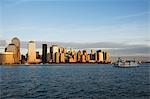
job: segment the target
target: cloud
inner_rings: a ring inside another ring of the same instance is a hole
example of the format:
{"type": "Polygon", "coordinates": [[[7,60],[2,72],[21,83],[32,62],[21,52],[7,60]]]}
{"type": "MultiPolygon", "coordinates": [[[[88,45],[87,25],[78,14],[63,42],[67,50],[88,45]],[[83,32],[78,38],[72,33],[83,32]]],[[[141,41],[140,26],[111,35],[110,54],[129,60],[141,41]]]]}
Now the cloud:
{"type": "Polygon", "coordinates": [[[142,12],[133,14],[121,16],[116,17],[115,19],[123,19],[132,18],[145,15],[149,15],[150,13],[150,12],[146,11],[148,12],[142,12]]]}

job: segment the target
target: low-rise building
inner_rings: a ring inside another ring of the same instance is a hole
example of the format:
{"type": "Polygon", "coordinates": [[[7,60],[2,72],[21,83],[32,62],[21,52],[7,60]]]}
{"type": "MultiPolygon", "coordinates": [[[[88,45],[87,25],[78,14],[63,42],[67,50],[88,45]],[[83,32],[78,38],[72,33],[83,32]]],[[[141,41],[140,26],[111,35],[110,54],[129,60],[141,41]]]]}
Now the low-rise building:
{"type": "Polygon", "coordinates": [[[0,64],[14,64],[15,62],[14,56],[13,52],[3,52],[5,53],[0,53],[0,64]]]}

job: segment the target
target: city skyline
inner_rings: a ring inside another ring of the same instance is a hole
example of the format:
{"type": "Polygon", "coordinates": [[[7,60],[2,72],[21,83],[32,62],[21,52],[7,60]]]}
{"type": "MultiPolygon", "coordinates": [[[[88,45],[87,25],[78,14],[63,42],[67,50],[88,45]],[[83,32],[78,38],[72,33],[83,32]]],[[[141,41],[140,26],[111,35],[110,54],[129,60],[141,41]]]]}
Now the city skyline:
{"type": "MultiPolygon", "coordinates": [[[[89,1],[82,0],[78,1],[72,0],[71,1],[65,0],[41,0],[36,1],[34,0],[1,0],[0,3],[1,4],[0,11],[1,14],[0,19],[0,40],[6,40],[13,37],[17,37],[24,41],[31,41],[29,40],[38,41],[55,42],[62,43],[67,46],[74,46],[79,48],[83,46],[90,48],[102,48],[102,47],[110,49],[117,49],[122,50],[121,53],[122,53],[126,50],[129,54],[133,52],[133,50],[138,50],[132,55],[146,55],[150,46],[148,29],[149,23],[149,18],[150,13],[148,5],[150,4],[149,0],[120,0],[122,1],[114,0],[87,0],[89,1]]],[[[25,44],[21,46],[26,46],[25,44]]]]}
{"type": "Polygon", "coordinates": [[[25,55],[21,54],[20,47],[20,42],[19,38],[15,37],[11,40],[11,43],[7,45],[4,52],[0,53],[0,64],[41,64],[41,63],[45,64],[49,64],[54,63],[54,64],[59,63],[100,63],[107,64],[112,63],[110,59],[110,55],[108,51],[103,51],[100,49],[99,48],[96,52],[93,48],[89,54],[88,51],[86,49],[77,51],[72,48],[71,48],[68,50],[67,48],[57,45],[53,45],[49,46],[46,44],[42,44],[42,54],[38,53],[40,52],[36,50],[36,43],[33,41],[29,41],[28,44],[28,50],[26,54],[25,55]],[[47,51],[48,49],[49,51],[49,52],[47,51]]]}

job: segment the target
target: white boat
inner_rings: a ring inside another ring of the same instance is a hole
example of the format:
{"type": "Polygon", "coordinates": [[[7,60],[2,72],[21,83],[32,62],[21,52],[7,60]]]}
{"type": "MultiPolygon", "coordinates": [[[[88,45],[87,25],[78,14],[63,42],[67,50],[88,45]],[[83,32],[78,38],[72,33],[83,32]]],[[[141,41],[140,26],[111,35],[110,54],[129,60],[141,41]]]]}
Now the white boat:
{"type": "Polygon", "coordinates": [[[118,60],[114,65],[116,67],[136,67],[140,65],[136,62],[131,60],[127,61],[123,61],[120,57],[118,60]]]}

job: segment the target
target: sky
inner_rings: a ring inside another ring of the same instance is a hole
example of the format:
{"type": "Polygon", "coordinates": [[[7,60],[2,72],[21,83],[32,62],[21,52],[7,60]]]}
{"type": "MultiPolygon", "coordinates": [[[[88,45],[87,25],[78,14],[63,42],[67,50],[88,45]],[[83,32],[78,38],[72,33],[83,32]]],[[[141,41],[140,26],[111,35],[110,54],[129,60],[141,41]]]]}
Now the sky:
{"type": "Polygon", "coordinates": [[[83,44],[90,43],[103,42],[120,43],[132,45],[141,45],[150,46],[149,42],[150,40],[149,36],[150,22],[150,0],[0,0],[0,40],[6,39],[10,39],[16,36],[23,41],[27,41],[32,40],[39,41],[58,42],[62,42],[85,43],[83,44]]]}

